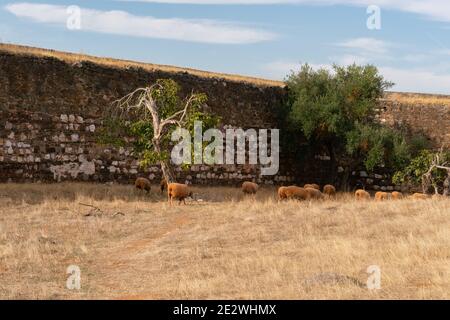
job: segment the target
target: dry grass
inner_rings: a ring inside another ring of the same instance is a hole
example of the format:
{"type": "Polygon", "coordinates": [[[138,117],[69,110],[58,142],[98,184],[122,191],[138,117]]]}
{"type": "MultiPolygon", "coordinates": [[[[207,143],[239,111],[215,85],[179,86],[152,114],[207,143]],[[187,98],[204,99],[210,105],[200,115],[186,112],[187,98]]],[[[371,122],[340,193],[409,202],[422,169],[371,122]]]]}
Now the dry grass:
{"type": "Polygon", "coordinates": [[[340,195],[338,200],[308,203],[296,202],[277,203],[273,189],[264,189],[254,198],[242,199],[239,190],[231,188],[194,189],[204,202],[191,202],[185,206],[168,206],[163,196],[154,190],[150,196],[140,195],[130,186],[112,186],[85,184],[25,185],[6,184],[0,186],[0,299],[88,299],[92,298],[121,299],[340,299],[450,299],[450,200],[367,202],[356,202],[348,195],[340,195]],[[66,268],[73,263],[81,268],[81,291],[66,290],[66,268]],[[379,265],[382,273],[381,290],[371,291],[364,287],[367,280],[366,268],[371,265],[379,265]],[[102,209],[101,215],[84,216],[93,209],[78,203],[90,204],[102,209]],[[126,214],[113,216],[117,211],[126,214]]]}
{"type": "Polygon", "coordinates": [[[386,99],[396,101],[403,104],[414,105],[424,105],[422,106],[434,105],[432,106],[439,105],[450,106],[450,96],[448,95],[421,94],[419,93],[409,93],[391,92],[386,94],[386,99]]]}
{"type": "Polygon", "coordinates": [[[23,55],[28,55],[40,57],[51,57],[69,63],[76,63],[84,61],[87,61],[104,66],[123,69],[128,68],[141,68],[148,71],[162,71],[172,73],[176,73],[185,72],[203,78],[216,78],[239,82],[244,82],[260,86],[273,86],[280,87],[285,86],[283,82],[253,77],[230,74],[210,72],[187,68],[178,67],[174,66],[145,63],[117,59],[105,57],[97,57],[88,55],[64,52],[53,50],[17,45],[0,43],[0,51],[23,55]]]}

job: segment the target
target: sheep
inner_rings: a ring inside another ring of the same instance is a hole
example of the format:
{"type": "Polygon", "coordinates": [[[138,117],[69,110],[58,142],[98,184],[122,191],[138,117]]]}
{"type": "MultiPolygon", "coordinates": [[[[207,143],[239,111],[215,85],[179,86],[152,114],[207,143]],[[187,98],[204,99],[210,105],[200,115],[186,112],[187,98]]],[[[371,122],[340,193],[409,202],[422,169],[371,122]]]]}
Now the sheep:
{"type": "Polygon", "coordinates": [[[150,193],[151,188],[151,184],[149,180],[145,178],[141,177],[139,178],[137,178],[135,182],[135,187],[140,190],[144,190],[148,192],[146,193],[150,193]]]}
{"type": "Polygon", "coordinates": [[[246,194],[256,194],[256,191],[257,193],[259,187],[257,183],[247,181],[243,182],[243,183],[241,188],[243,193],[246,194]]]}
{"type": "Polygon", "coordinates": [[[185,199],[188,197],[193,197],[192,191],[190,191],[188,186],[185,184],[174,183],[170,183],[167,185],[168,195],[168,203],[169,201],[172,206],[173,200],[174,199],[175,199],[179,200],[179,204],[183,203],[186,204],[185,199]]]}
{"type": "Polygon", "coordinates": [[[367,191],[360,189],[359,189],[355,191],[355,198],[358,200],[363,200],[370,199],[370,195],[367,191]]]}
{"type": "Polygon", "coordinates": [[[163,193],[167,185],[167,182],[165,178],[163,177],[161,181],[160,182],[160,187],[161,193],[163,193]]]}
{"type": "Polygon", "coordinates": [[[312,188],[320,191],[320,186],[317,184],[305,184],[303,188],[312,188]]]}
{"type": "Polygon", "coordinates": [[[398,200],[403,199],[403,194],[401,192],[395,191],[391,193],[391,199],[394,200],[398,200]]]}
{"type": "Polygon", "coordinates": [[[283,186],[282,186],[280,187],[279,187],[277,192],[279,200],[286,199],[286,193],[285,191],[287,187],[283,186]]]}
{"type": "Polygon", "coordinates": [[[310,197],[307,191],[303,188],[296,186],[283,186],[278,189],[278,194],[279,200],[287,199],[291,199],[306,200],[310,197]]]}
{"type": "Polygon", "coordinates": [[[379,191],[375,193],[375,199],[376,201],[380,201],[387,200],[388,198],[388,194],[385,192],[379,191]]]}
{"type": "Polygon", "coordinates": [[[329,197],[335,196],[336,192],[336,188],[332,185],[328,184],[323,187],[323,194],[327,195],[329,197]]]}
{"type": "Polygon", "coordinates": [[[417,200],[425,200],[429,198],[429,196],[425,194],[421,193],[414,193],[414,194],[409,197],[409,198],[417,200]]]}
{"type": "Polygon", "coordinates": [[[308,194],[308,198],[311,199],[319,199],[323,198],[323,195],[321,191],[314,188],[306,187],[308,188],[304,188],[308,194]]]}

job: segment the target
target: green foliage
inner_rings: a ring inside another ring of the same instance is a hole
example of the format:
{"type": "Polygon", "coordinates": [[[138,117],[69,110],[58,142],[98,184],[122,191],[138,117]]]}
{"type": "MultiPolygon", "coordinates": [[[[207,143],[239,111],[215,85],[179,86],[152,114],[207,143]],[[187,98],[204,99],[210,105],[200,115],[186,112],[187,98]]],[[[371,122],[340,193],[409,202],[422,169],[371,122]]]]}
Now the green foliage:
{"type": "Polygon", "coordinates": [[[404,167],[408,162],[410,158],[410,154],[409,147],[406,141],[400,133],[375,123],[369,124],[361,124],[357,123],[354,129],[347,134],[347,140],[346,149],[347,153],[353,156],[362,154],[365,155],[364,163],[366,168],[370,171],[378,167],[387,167],[397,170],[404,167]]]}
{"type": "Polygon", "coordinates": [[[429,140],[422,134],[416,134],[412,136],[408,142],[409,143],[411,155],[413,158],[418,156],[422,150],[426,150],[431,148],[431,145],[429,140]]]}
{"type": "Polygon", "coordinates": [[[174,80],[170,79],[158,79],[156,82],[156,86],[154,86],[151,92],[151,97],[155,100],[158,107],[159,113],[160,118],[166,118],[182,108],[182,100],[179,95],[180,87],[174,80]]]}
{"type": "Polygon", "coordinates": [[[333,147],[333,152],[346,154],[356,159],[360,159],[369,171],[381,166],[397,169],[405,166],[410,158],[410,148],[401,133],[380,125],[375,118],[380,99],[383,95],[385,89],[391,87],[392,83],[386,81],[378,72],[377,68],[371,65],[361,66],[353,65],[346,67],[333,66],[333,72],[325,69],[314,70],[307,64],[302,66],[300,72],[291,74],[286,81],[289,89],[288,116],[288,121],[292,131],[300,129],[311,143],[327,143],[333,147]]]}
{"type": "MultiPolygon", "coordinates": [[[[422,150],[418,155],[410,161],[410,163],[401,170],[398,170],[394,175],[392,181],[396,184],[401,184],[410,183],[414,185],[420,185],[422,177],[429,169],[432,163],[433,159],[435,155],[432,151],[428,150],[422,150]]],[[[442,183],[447,175],[445,171],[437,168],[432,171],[432,174],[437,184],[442,183]]],[[[445,152],[443,161],[450,162],[450,152],[445,152]]]]}

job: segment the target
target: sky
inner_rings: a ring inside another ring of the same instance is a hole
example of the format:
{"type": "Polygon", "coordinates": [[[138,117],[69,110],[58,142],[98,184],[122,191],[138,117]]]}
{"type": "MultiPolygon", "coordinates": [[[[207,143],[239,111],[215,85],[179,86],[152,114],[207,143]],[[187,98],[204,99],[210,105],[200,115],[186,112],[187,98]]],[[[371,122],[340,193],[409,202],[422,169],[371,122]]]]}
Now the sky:
{"type": "Polygon", "coordinates": [[[57,1],[53,0],[27,1],[0,0],[0,42],[27,45],[64,51],[199,69],[204,70],[282,80],[292,71],[298,70],[301,63],[308,63],[315,68],[330,68],[332,64],[346,65],[354,63],[376,65],[386,79],[396,84],[391,90],[399,91],[450,94],[450,0],[223,0],[83,0],[57,1]]]}

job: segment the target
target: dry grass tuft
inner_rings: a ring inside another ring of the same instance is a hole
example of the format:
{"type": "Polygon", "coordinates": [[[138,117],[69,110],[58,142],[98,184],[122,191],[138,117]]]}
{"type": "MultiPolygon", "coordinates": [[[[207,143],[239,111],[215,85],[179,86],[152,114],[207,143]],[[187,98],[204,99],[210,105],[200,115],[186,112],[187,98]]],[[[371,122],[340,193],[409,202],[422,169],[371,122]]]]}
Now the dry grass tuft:
{"type": "Polygon", "coordinates": [[[238,188],[193,188],[202,202],[191,202],[187,205],[170,207],[155,185],[150,196],[140,193],[131,186],[113,186],[65,183],[50,185],[0,185],[0,299],[84,299],[95,298],[118,299],[404,299],[448,299],[450,291],[450,199],[420,201],[408,200],[377,202],[373,201],[357,202],[348,194],[339,194],[337,199],[314,202],[276,202],[274,189],[264,188],[255,196],[244,197],[238,188]],[[78,265],[81,269],[81,291],[73,291],[66,288],[66,270],[69,265],[78,265]],[[381,267],[381,289],[374,291],[366,289],[367,269],[371,264],[381,267]],[[79,203],[95,206],[101,211],[86,216],[93,208],[79,203]]]}
{"type": "Polygon", "coordinates": [[[409,93],[391,92],[386,94],[386,98],[389,100],[396,101],[403,104],[414,105],[420,105],[427,106],[432,105],[434,106],[439,105],[450,106],[450,96],[448,95],[427,94],[417,93],[409,93]]]}

